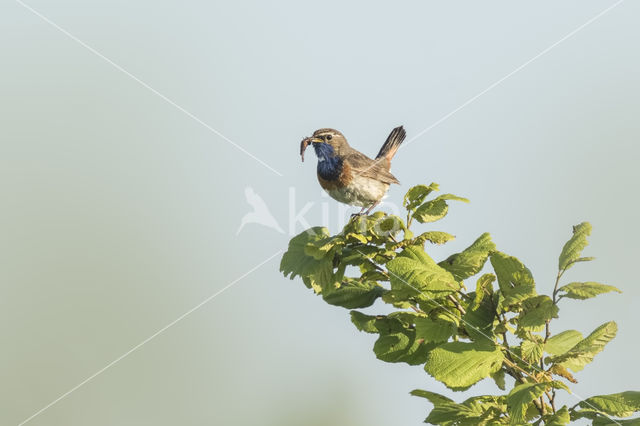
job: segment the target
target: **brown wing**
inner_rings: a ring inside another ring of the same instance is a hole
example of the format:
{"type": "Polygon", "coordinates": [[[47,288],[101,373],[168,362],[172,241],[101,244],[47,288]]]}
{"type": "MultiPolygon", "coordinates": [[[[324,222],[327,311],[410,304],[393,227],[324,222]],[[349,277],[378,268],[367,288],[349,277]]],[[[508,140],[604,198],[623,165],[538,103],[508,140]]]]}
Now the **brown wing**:
{"type": "Polygon", "coordinates": [[[387,184],[399,184],[399,182],[389,171],[389,163],[386,158],[383,158],[376,160],[371,159],[365,155],[355,150],[351,149],[349,153],[344,156],[344,161],[347,161],[350,165],[354,174],[367,177],[378,180],[387,184]]]}

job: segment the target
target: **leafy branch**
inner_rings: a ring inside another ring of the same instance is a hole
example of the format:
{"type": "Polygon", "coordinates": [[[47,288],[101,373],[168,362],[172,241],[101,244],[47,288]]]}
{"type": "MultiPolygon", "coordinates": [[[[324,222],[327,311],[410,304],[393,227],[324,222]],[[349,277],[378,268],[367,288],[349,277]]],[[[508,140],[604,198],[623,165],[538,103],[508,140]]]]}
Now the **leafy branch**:
{"type": "Polygon", "coordinates": [[[499,251],[487,233],[483,234],[464,250],[437,262],[425,251],[425,243],[444,244],[455,237],[445,232],[428,231],[415,235],[410,228],[415,221],[423,225],[446,217],[450,201],[469,201],[448,193],[428,199],[439,187],[433,184],[413,186],[404,197],[406,220],[381,212],[353,219],[335,236],[322,227],[310,228],[293,238],[281,262],[280,270],[292,279],[299,276],[305,285],[330,304],[350,309],[352,322],[358,330],[378,336],[372,349],[380,360],[422,366],[427,373],[454,391],[464,391],[483,379],[491,378],[504,394],[474,396],[460,403],[431,391],[415,390],[410,393],[426,399],[434,405],[425,422],[438,425],[540,424],[561,425],[586,417],[595,425],[616,424],[640,424],[639,419],[617,420],[640,411],[640,391],[590,397],[571,407],[556,408],[556,392],[570,392],[569,384],[577,383],[575,376],[616,336],[617,326],[614,321],[603,324],[586,337],[576,330],[567,330],[552,336],[550,324],[558,315],[562,298],[583,300],[608,292],[621,292],[616,287],[594,282],[573,282],[561,286],[563,274],[577,263],[593,260],[582,255],[592,228],[587,222],[575,226],[559,257],[558,271],[551,296],[538,294],[532,273],[519,259],[499,251]],[[378,302],[392,306],[394,311],[385,315],[368,315],[358,310],[378,302]],[[465,283],[475,276],[475,291],[469,291],[465,283]],[[514,380],[507,393],[506,375],[514,380]],[[479,275],[490,264],[492,271],[479,275]]]}

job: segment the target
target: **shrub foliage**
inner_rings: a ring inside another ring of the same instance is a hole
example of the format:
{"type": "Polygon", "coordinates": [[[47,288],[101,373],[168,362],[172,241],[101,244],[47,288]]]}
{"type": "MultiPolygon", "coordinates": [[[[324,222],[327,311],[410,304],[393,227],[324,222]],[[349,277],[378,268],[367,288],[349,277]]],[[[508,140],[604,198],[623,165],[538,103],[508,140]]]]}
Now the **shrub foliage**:
{"type": "Polygon", "coordinates": [[[538,294],[532,272],[518,259],[498,250],[488,233],[482,234],[466,249],[440,261],[434,260],[425,249],[425,244],[446,244],[454,235],[439,231],[427,231],[417,234],[410,230],[412,223],[427,224],[441,219],[447,214],[450,201],[468,201],[451,193],[433,197],[438,184],[413,186],[405,195],[406,220],[381,212],[353,218],[338,235],[331,235],[324,227],[313,227],[293,237],[279,267],[285,276],[298,277],[327,303],[349,309],[352,322],[358,330],[377,335],[373,350],[377,358],[386,362],[401,362],[422,367],[430,375],[454,391],[464,391],[483,379],[492,379],[504,394],[474,396],[459,402],[431,391],[415,389],[411,394],[428,400],[434,406],[424,422],[439,425],[465,425],[532,424],[564,425],[578,419],[587,419],[595,425],[640,424],[638,419],[620,420],[640,410],[640,392],[629,391],[616,394],[593,396],[570,407],[556,404],[556,392],[570,392],[570,385],[577,382],[575,377],[617,334],[616,322],[606,322],[585,337],[576,329],[552,333],[551,322],[558,316],[561,299],[585,300],[604,293],[621,291],[612,286],[590,281],[563,283],[563,273],[579,263],[594,259],[581,256],[592,227],[586,222],[573,226],[573,234],[560,251],[557,276],[552,294],[538,294]],[[372,306],[376,302],[391,305],[390,314],[370,315],[357,310],[372,306]]]}

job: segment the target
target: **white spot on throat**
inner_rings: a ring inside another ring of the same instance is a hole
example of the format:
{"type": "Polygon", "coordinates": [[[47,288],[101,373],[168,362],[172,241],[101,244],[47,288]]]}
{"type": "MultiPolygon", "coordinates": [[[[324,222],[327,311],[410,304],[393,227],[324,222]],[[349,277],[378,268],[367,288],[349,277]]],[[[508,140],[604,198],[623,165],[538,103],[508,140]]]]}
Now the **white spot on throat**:
{"type": "Polygon", "coordinates": [[[317,161],[321,162],[325,161],[325,158],[323,157],[321,157],[317,159],[319,160],[317,161]]]}

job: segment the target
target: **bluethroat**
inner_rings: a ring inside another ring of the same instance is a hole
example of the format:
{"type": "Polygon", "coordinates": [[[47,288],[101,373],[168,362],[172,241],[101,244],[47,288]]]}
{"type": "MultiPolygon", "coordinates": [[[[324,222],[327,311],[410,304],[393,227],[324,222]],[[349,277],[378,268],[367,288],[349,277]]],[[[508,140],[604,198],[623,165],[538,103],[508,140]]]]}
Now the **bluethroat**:
{"type": "Polygon", "coordinates": [[[391,131],[374,160],[370,158],[350,146],[342,133],[334,129],[326,128],[316,130],[312,136],[301,140],[300,152],[303,162],[305,149],[312,144],[318,159],[317,168],[318,180],[323,189],[333,198],[338,201],[347,204],[362,207],[361,211],[355,215],[369,214],[374,207],[381,201],[392,183],[399,184],[398,180],[389,172],[391,160],[406,136],[405,130],[400,126],[391,131]]]}

